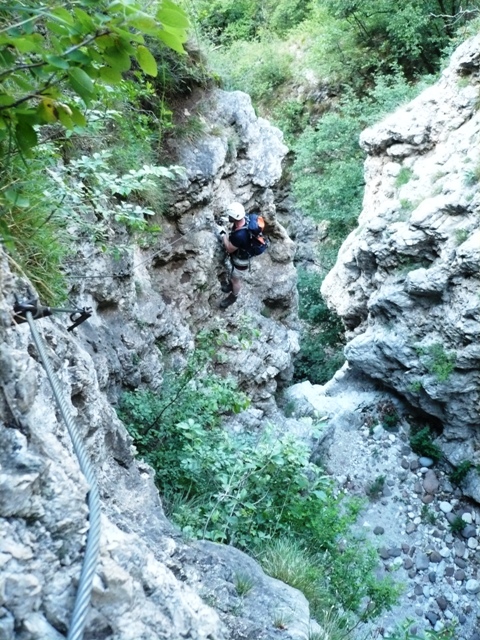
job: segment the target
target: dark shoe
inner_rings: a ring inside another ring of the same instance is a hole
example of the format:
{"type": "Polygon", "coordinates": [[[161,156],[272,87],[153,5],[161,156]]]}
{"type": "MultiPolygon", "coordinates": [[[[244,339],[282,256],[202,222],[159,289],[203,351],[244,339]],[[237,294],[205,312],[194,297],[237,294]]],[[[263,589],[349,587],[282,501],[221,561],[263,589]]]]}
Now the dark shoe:
{"type": "Polygon", "coordinates": [[[221,283],[221,288],[222,292],[226,293],[230,293],[232,290],[232,283],[229,281],[225,281],[221,283]]]}
{"type": "Polygon", "coordinates": [[[229,296],[220,302],[219,307],[222,309],[226,309],[237,301],[237,296],[233,295],[233,293],[230,293],[229,296]]]}

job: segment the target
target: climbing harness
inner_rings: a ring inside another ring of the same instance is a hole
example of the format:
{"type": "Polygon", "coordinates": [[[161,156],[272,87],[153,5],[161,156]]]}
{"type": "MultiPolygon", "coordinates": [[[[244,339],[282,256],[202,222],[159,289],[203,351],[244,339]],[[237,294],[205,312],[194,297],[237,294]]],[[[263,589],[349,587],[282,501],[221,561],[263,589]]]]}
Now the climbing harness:
{"type": "Polygon", "coordinates": [[[33,339],[50,383],[55,399],[68,431],[82,472],[85,477],[89,487],[87,502],[89,510],[89,528],[87,536],[84,559],[77,591],[75,603],[66,640],[82,640],[91,597],[92,587],[98,558],[100,542],[100,497],[93,467],[79,432],[61,390],[59,382],[55,375],[44,345],[35,325],[35,319],[42,318],[50,315],[54,312],[65,312],[70,314],[70,319],[73,324],[67,329],[71,331],[91,315],[91,309],[60,309],[41,306],[29,292],[29,299],[21,301],[15,296],[16,301],[14,307],[14,320],[17,324],[28,322],[33,339]]]}

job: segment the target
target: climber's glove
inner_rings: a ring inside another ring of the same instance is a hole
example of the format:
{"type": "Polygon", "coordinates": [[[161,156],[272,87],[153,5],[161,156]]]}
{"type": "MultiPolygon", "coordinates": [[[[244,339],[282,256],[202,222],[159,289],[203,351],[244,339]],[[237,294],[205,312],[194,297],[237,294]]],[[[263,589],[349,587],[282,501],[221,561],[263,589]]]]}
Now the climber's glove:
{"type": "Polygon", "coordinates": [[[226,234],[226,230],[222,227],[219,225],[217,225],[217,229],[216,234],[218,239],[223,242],[223,236],[227,235],[226,234]]]}

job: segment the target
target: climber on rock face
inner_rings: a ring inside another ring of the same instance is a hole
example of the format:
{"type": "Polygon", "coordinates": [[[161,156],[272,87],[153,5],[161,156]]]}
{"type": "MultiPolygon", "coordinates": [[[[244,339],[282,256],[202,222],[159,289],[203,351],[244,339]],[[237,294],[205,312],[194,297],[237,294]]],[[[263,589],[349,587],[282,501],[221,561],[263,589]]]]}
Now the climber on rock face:
{"type": "Polygon", "coordinates": [[[236,302],[241,286],[241,281],[249,267],[249,263],[250,259],[247,253],[249,246],[249,234],[246,223],[245,216],[245,210],[242,204],[238,202],[233,202],[227,208],[226,213],[232,226],[228,234],[224,229],[220,233],[221,240],[225,249],[230,257],[232,268],[230,280],[225,282],[222,286],[222,291],[229,294],[225,299],[220,302],[220,308],[225,309],[236,302]]]}

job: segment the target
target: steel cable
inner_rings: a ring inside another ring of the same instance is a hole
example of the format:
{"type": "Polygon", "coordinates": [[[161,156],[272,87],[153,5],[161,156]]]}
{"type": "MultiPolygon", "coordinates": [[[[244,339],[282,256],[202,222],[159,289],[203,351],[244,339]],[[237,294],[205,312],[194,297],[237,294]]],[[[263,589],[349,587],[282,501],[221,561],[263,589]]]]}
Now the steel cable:
{"type": "MultiPolygon", "coordinates": [[[[167,246],[170,248],[178,242],[186,239],[194,230],[201,230],[198,222],[192,225],[182,236],[163,246],[148,257],[132,267],[131,272],[134,271],[144,264],[150,261],[165,250],[167,246]]],[[[67,279],[81,279],[116,278],[131,277],[132,273],[126,274],[105,274],[93,276],[79,276],[66,274],[67,279]]]]}
{"type": "Polygon", "coordinates": [[[89,511],[89,527],[86,544],[85,554],[69,629],[66,640],[82,640],[91,597],[93,580],[97,564],[100,542],[100,498],[96,480],[92,465],[83,442],[61,390],[48,357],[42,340],[38,332],[31,312],[27,310],[26,317],[37,349],[53,391],[54,396],[72,441],[74,450],[79,462],[80,468],[85,477],[89,487],[87,500],[89,511]]]}

